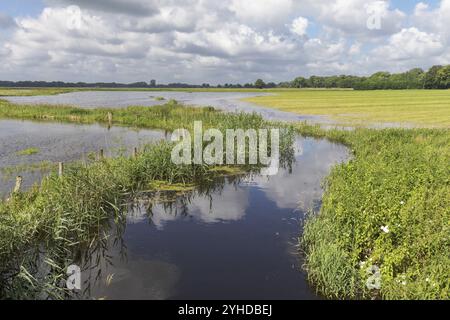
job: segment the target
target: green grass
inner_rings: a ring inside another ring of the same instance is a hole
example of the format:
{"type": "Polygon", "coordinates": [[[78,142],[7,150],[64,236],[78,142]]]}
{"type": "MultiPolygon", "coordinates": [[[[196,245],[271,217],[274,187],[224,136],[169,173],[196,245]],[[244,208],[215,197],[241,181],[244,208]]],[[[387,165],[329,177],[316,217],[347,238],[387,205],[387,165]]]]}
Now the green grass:
{"type": "Polygon", "coordinates": [[[450,127],[450,90],[413,90],[369,91],[333,90],[286,90],[284,91],[272,91],[273,95],[244,99],[246,101],[289,112],[312,115],[323,115],[328,116],[342,124],[361,125],[384,123],[403,123],[423,127],[450,127]]]}
{"type": "Polygon", "coordinates": [[[259,128],[264,122],[260,116],[255,114],[229,114],[220,112],[210,107],[202,108],[190,107],[186,107],[174,101],[170,101],[164,105],[151,107],[130,107],[122,109],[85,109],[73,107],[63,106],[31,105],[19,105],[0,100],[0,118],[7,119],[20,119],[25,120],[69,122],[86,124],[93,123],[101,123],[108,124],[108,112],[113,115],[113,125],[172,130],[180,128],[192,129],[194,121],[202,121],[204,127],[231,128],[259,128]]]}
{"type": "Polygon", "coordinates": [[[307,221],[301,241],[307,257],[306,266],[310,280],[321,293],[330,298],[366,298],[377,297],[385,299],[450,299],[450,130],[441,129],[387,129],[381,130],[359,129],[349,132],[336,130],[324,131],[317,127],[299,126],[299,131],[307,135],[327,138],[348,145],[353,151],[353,160],[334,168],[326,180],[322,207],[320,213],[312,215],[307,221]],[[365,285],[368,279],[367,268],[372,265],[378,266],[381,271],[381,290],[369,291],[365,285]],[[390,233],[385,233],[381,228],[387,226],[390,233]]]}
{"type": "Polygon", "coordinates": [[[0,168],[0,172],[6,175],[7,176],[9,176],[15,173],[24,172],[30,172],[43,171],[41,172],[49,171],[53,168],[56,168],[59,164],[48,161],[40,161],[42,162],[33,163],[29,163],[21,164],[13,166],[2,167],[0,168]]]}
{"type": "Polygon", "coordinates": [[[16,152],[16,155],[21,156],[27,156],[39,153],[40,150],[37,148],[31,147],[33,148],[29,148],[16,152]]]}
{"type": "Polygon", "coordinates": [[[72,92],[76,91],[80,91],[82,90],[67,88],[0,88],[0,97],[3,96],[34,96],[53,95],[72,92]]]}

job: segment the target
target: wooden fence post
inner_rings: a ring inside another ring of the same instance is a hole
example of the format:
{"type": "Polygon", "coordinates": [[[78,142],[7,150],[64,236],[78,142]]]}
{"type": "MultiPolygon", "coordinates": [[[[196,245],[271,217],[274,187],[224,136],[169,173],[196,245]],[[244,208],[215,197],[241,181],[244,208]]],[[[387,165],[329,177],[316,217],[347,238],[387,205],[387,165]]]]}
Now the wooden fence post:
{"type": "Polygon", "coordinates": [[[17,176],[16,179],[15,186],[13,192],[14,193],[18,193],[20,190],[22,185],[23,179],[21,176],[17,176]]]}
{"type": "Polygon", "coordinates": [[[103,160],[104,158],[104,150],[102,149],[100,149],[99,154],[99,160],[103,160]]]}
{"type": "Polygon", "coordinates": [[[64,167],[64,166],[63,162],[59,162],[58,165],[58,175],[61,179],[63,177],[64,167]]]}

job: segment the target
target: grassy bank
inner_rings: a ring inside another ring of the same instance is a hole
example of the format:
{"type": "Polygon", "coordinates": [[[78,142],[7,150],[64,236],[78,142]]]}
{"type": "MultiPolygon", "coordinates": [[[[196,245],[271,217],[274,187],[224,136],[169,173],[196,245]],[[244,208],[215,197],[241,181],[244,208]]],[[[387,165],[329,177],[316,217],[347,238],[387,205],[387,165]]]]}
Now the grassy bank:
{"type": "Polygon", "coordinates": [[[262,118],[255,114],[251,115],[239,114],[229,114],[220,112],[211,107],[203,108],[186,107],[174,101],[170,101],[163,105],[151,107],[131,107],[120,109],[106,109],[102,108],[94,109],[87,109],[65,106],[41,105],[19,105],[0,100],[0,118],[7,119],[15,119],[40,121],[81,123],[83,124],[98,123],[109,124],[108,113],[112,115],[112,125],[127,126],[139,128],[147,128],[173,130],[180,128],[192,128],[194,121],[202,121],[205,127],[212,126],[219,128],[259,128],[264,122],[262,118]]]}
{"type": "Polygon", "coordinates": [[[333,130],[324,131],[316,127],[299,126],[299,131],[307,135],[327,138],[346,144],[353,150],[354,156],[350,162],[336,166],[326,180],[322,207],[319,214],[311,216],[307,222],[301,242],[307,257],[306,266],[309,278],[321,293],[330,298],[366,298],[377,297],[385,299],[450,299],[450,134],[449,130],[425,129],[392,129],[378,130],[360,129],[350,132],[333,130]],[[373,266],[379,267],[381,274],[381,290],[368,290],[366,285],[371,276],[368,269],[373,266]]]}
{"type": "Polygon", "coordinates": [[[245,99],[250,102],[284,111],[302,114],[329,116],[343,124],[362,125],[381,123],[403,123],[416,126],[450,127],[450,90],[410,90],[360,91],[330,90],[299,90],[295,91],[275,91],[270,95],[245,99]]]}
{"type": "Polygon", "coordinates": [[[55,95],[64,93],[68,93],[76,91],[80,91],[82,90],[67,88],[0,88],[0,97],[5,96],[36,96],[55,95]]]}

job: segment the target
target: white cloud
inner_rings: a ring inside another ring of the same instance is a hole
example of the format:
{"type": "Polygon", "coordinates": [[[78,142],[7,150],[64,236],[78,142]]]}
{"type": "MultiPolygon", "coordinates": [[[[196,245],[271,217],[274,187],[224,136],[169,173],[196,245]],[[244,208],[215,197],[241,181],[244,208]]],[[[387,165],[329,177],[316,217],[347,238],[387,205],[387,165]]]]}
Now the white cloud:
{"type": "Polygon", "coordinates": [[[291,32],[292,32],[297,35],[302,36],[304,36],[305,35],[309,24],[308,19],[307,19],[303,17],[297,17],[292,23],[290,27],[291,32]]]}
{"type": "Polygon", "coordinates": [[[448,27],[450,19],[450,0],[442,0],[439,6],[435,9],[430,9],[430,6],[422,2],[417,4],[415,8],[414,13],[412,17],[413,23],[416,26],[420,29],[437,34],[440,34],[442,38],[446,41],[447,45],[450,43],[450,28],[448,27]]]}
{"type": "Polygon", "coordinates": [[[332,1],[315,1],[312,5],[316,10],[315,14],[319,22],[331,32],[340,34],[356,36],[368,40],[375,37],[391,34],[401,29],[402,24],[406,17],[404,13],[397,9],[391,9],[388,1],[358,0],[336,0],[332,1]],[[368,22],[374,15],[379,17],[380,23],[379,29],[372,29],[368,28],[368,22]]]}
{"type": "Polygon", "coordinates": [[[398,33],[391,36],[387,45],[380,47],[375,50],[375,54],[376,54],[389,60],[397,60],[416,59],[432,57],[437,55],[443,52],[444,48],[439,35],[431,34],[421,31],[413,27],[412,28],[404,29],[398,33]]]}

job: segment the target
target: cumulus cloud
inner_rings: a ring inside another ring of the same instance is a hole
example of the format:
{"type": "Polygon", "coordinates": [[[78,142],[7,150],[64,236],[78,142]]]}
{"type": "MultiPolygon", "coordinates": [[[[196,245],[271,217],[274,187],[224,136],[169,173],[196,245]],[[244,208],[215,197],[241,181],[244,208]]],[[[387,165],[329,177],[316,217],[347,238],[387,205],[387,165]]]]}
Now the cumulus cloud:
{"type": "Polygon", "coordinates": [[[442,0],[437,8],[431,9],[429,5],[425,3],[421,2],[416,5],[412,18],[413,22],[413,25],[425,31],[430,32],[437,34],[440,34],[447,43],[447,46],[450,41],[450,29],[448,28],[448,24],[450,20],[450,0],[442,0]]]}
{"type": "Polygon", "coordinates": [[[39,15],[13,18],[0,14],[0,28],[10,28],[0,36],[0,55],[4,62],[0,67],[3,78],[77,81],[149,81],[152,77],[161,82],[178,81],[200,83],[249,82],[261,77],[268,81],[288,80],[300,75],[353,73],[366,74],[382,69],[393,70],[392,61],[401,61],[396,67],[427,66],[433,62],[448,63],[450,34],[447,27],[450,16],[450,0],[442,0],[436,8],[420,2],[409,15],[394,7],[390,1],[372,0],[255,0],[249,1],[225,0],[220,2],[199,0],[134,0],[130,1],[108,0],[45,0],[46,6],[39,15]],[[368,28],[368,21],[374,15],[380,18],[379,28],[368,28]]]}
{"type": "Polygon", "coordinates": [[[443,52],[444,46],[439,35],[426,33],[421,31],[413,27],[412,28],[404,29],[390,37],[388,44],[380,47],[375,50],[375,53],[390,60],[398,60],[415,59],[431,57],[435,56],[443,52]]]}
{"type": "Polygon", "coordinates": [[[304,36],[308,27],[309,22],[308,19],[307,19],[303,17],[297,17],[292,23],[290,27],[291,32],[295,34],[300,36],[304,36]]]}
{"type": "Polygon", "coordinates": [[[327,1],[318,1],[315,5],[318,10],[318,20],[327,27],[330,32],[334,31],[337,33],[356,36],[362,38],[370,39],[372,37],[391,34],[401,29],[402,24],[406,17],[404,13],[397,9],[391,9],[388,1],[347,0],[336,0],[331,2],[327,1]],[[371,25],[371,20],[376,21],[375,25],[371,25]]]}

